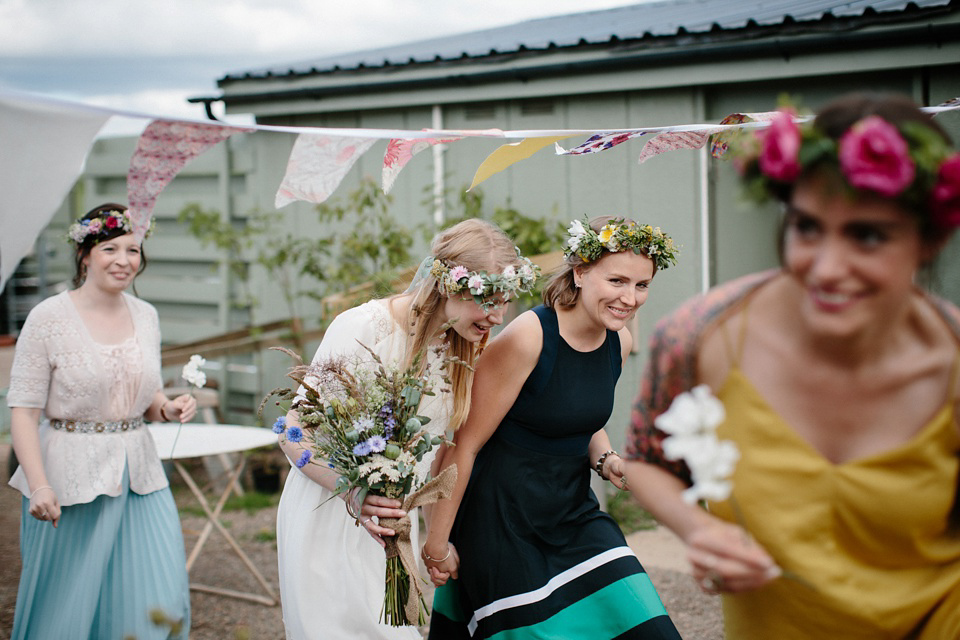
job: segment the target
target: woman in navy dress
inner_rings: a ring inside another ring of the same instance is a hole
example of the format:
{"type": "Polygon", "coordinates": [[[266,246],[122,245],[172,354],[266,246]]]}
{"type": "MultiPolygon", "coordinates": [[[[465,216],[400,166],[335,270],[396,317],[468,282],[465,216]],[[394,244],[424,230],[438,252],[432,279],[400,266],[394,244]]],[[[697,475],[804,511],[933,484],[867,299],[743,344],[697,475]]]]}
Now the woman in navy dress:
{"type": "Polygon", "coordinates": [[[544,305],[518,316],[490,345],[477,364],[470,417],[455,435],[456,445],[444,456],[443,465],[457,464],[459,478],[452,498],[436,504],[422,555],[436,584],[430,639],[509,637],[514,638],[680,638],[653,586],[616,523],[602,511],[590,486],[590,469],[624,489],[623,464],[603,428],[612,410],[616,382],[633,340],[625,327],[645,300],[655,272],[675,262],[672,240],[657,229],[621,219],[599,218],[586,225],[577,221],[570,227],[566,261],[544,289],[544,305]]]}

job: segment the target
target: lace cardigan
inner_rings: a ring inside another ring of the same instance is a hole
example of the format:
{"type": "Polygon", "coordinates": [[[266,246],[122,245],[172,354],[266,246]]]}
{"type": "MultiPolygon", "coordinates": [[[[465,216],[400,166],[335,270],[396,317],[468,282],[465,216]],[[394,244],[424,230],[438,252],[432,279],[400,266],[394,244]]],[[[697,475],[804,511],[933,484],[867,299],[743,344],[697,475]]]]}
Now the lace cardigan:
{"type": "MultiPolygon", "coordinates": [[[[139,381],[128,415],[111,415],[111,398],[116,392],[99,347],[89,333],[67,291],[40,302],[30,313],[17,342],[7,398],[9,407],[42,408],[47,419],[87,421],[109,421],[143,416],[162,384],[160,368],[160,335],[156,310],[148,303],[129,295],[123,294],[134,325],[136,342],[142,359],[139,381]]],[[[151,436],[147,427],[116,433],[70,433],[52,428],[46,419],[39,426],[40,444],[47,478],[63,506],[89,502],[101,495],[120,496],[124,466],[129,467],[130,489],[139,494],[146,494],[166,487],[168,482],[151,436]]],[[[20,467],[8,483],[28,497],[30,492],[25,475],[20,467]]]]}

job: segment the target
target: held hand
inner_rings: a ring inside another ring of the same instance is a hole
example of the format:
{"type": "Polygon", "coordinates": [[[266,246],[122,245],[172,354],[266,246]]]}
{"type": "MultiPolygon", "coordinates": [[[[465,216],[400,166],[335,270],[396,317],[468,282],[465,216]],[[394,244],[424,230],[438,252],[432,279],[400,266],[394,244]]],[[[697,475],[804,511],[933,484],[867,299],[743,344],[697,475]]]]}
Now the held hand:
{"type": "Polygon", "coordinates": [[[356,504],[349,503],[356,498],[356,492],[352,492],[345,498],[348,502],[348,512],[355,513],[359,523],[369,535],[383,547],[387,546],[382,537],[396,535],[395,530],[380,526],[373,518],[403,518],[407,513],[400,508],[401,501],[371,494],[367,494],[360,508],[356,510],[356,504]]]}
{"type": "Polygon", "coordinates": [[[421,556],[428,569],[431,581],[437,586],[441,586],[446,583],[447,579],[451,577],[454,579],[458,579],[459,561],[459,556],[456,549],[453,544],[448,542],[445,552],[435,556],[429,553],[427,544],[425,544],[421,550],[421,556]]]}
{"type": "Polygon", "coordinates": [[[613,485],[619,489],[626,491],[629,487],[625,471],[625,466],[624,462],[619,455],[613,454],[603,461],[604,474],[613,485]]]}
{"type": "Polygon", "coordinates": [[[710,594],[725,592],[735,593],[759,588],[780,576],[783,572],[764,549],[741,527],[717,520],[692,532],[687,539],[687,555],[693,569],[693,575],[704,592],[710,594]]]}
{"type": "Polygon", "coordinates": [[[175,398],[167,403],[164,408],[164,413],[171,422],[178,422],[183,423],[188,422],[194,418],[196,414],[197,403],[195,398],[188,394],[184,394],[175,398]]]}
{"type": "Polygon", "coordinates": [[[61,514],[61,508],[56,494],[52,488],[48,486],[44,486],[35,490],[31,496],[28,512],[35,518],[42,521],[50,521],[55,529],[57,527],[61,514]]]}

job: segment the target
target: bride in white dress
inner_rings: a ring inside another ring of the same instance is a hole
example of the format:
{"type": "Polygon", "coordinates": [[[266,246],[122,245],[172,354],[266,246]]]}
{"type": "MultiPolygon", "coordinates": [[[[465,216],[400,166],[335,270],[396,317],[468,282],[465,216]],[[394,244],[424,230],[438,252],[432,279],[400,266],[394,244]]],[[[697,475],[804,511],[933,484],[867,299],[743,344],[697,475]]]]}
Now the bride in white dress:
{"type": "MultiPolygon", "coordinates": [[[[277,519],[279,574],[283,619],[288,640],[375,638],[420,640],[416,626],[393,627],[380,623],[386,563],[382,537],[395,534],[377,523],[380,517],[403,517],[399,502],[369,494],[352,517],[342,499],[330,500],[337,476],[321,462],[290,469],[281,497],[277,519]]],[[[363,304],[337,315],[326,332],[313,361],[340,355],[370,359],[359,343],[369,346],[386,365],[408,365],[414,355],[433,343],[446,341],[447,353],[470,363],[485,343],[491,329],[502,322],[504,306],[513,294],[530,289],[537,274],[531,264],[520,256],[510,239],[499,229],[481,220],[466,220],[437,235],[408,292],[363,304]],[[440,335],[441,327],[452,320],[452,326],[440,335]]],[[[460,426],[469,411],[472,370],[456,365],[447,374],[452,384],[434,386],[449,389],[425,398],[418,412],[431,418],[426,428],[436,436],[460,426]]],[[[435,447],[418,463],[417,474],[421,480],[434,469],[438,451],[435,447]]],[[[281,446],[291,462],[300,459],[304,446],[280,437],[281,446]]],[[[411,514],[413,548],[418,548],[416,514],[411,514]]],[[[287,413],[287,427],[298,424],[295,411],[287,413]]]]}

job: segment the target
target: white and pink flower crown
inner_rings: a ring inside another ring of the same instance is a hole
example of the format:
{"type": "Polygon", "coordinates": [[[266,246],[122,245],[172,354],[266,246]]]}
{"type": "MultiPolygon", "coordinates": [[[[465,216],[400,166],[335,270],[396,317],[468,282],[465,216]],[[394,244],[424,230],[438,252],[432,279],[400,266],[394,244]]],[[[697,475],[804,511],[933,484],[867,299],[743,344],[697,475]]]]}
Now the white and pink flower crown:
{"type": "Polygon", "coordinates": [[[920,122],[906,122],[898,127],[877,115],[870,115],[856,122],[836,141],[808,122],[799,125],[792,109],[782,109],[765,130],[742,136],[735,157],[735,163],[751,195],[761,201],[789,186],[807,169],[816,165],[835,166],[850,187],[896,200],[910,210],[922,215],[930,215],[935,226],[945,229],[960,227],[960,153],[954,152],[940,135],[920,122]]]}
{"type": "MultiPolygon", "coordinates": [[[[89,219],[84,219],[76,222],[69,227],[68,233],[69,239],[78,245],[82,244],[89,236],[104,235],[119,229],[126,233],[132,233],[134,229],[133,222],[128,211],[112,210],[107,210],[102,212],[96,217],[89,219]]],[[[150,235],[155,221],[152,220],[145,237],[150,235]]]]}
{"type": "Polygon", "coordinates": [[[490,308],[496,304],[486,298],[500,293],[508,300],[521,294],[532,292],[541,269],[530,260],[522,256],[517,248],[517,257],[520,266],[509,265],[500,273],[491,274],[483,271],[470,271],[464,266],[460,265],[449,267],[440,260],[434,259],[429,274],[437,280],[439,292],[447,296],[465,292],[470,294],[476,303],[486,309],[490,308]]]}

